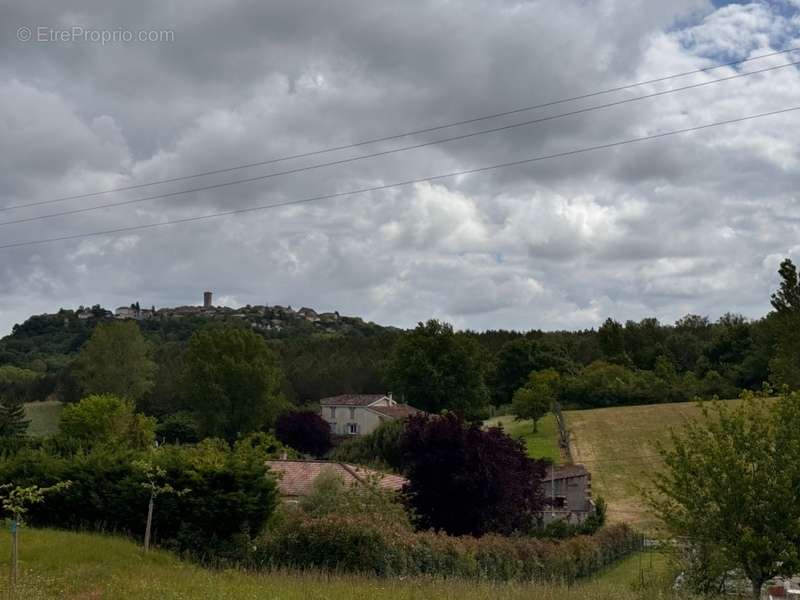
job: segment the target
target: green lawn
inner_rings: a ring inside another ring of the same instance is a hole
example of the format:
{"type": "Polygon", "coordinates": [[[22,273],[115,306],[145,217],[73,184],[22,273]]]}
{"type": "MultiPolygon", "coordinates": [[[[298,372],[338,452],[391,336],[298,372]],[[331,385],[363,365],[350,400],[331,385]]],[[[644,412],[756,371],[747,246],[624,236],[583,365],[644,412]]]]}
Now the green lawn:
{"type": "Polygon", "coordinates": [[[62,402],[54,401],[50,401],[34,402],[25,404],[26,417],[30,420],[28,434],[34,436],[41,436],[55,434],[58,430],[58,425],[61,412],[63,408],[62,402]]]}
{"type": "Polygon", "coordinates": [[[529,456],[536,458],[549,458],[557,463],[561,462],[558,443],[558,430],[556,420],[552,412],[548,414],[538,422],[538,433],[533,433],[533,422],[529,420],[521,421],[516,421],[514,416],[505,416],[492,418],[486,422],[487,426],[501,425],[508,434],[525,442],[529,456]]]}
{"type": "MultiPolygon", "coordinates": [[[[17,597],[33,600],[60,598],[73,600],[136,599],[146,600],[207,598],[212,599],[323,600],[432,600],[456,598],[460,600],[493,600],[499,598],[511,600],[574,600],[590,598],[594,600],[643,600],[653,598],[673,598],[666,588],[641,590],[637,586],[639,564],[634,556],[595,580],[571,586],[527,584],[496,584],[451,580],[385,579],[306,572],[251,573],[235,570],[212,571],[181,561],[169,553],[154,550],[146,555],[133,543],[122,538],[48,530],[23,529],[20,537],[21,577],[17,597]]],[[[0,537],[0,597],[8,597],[9,535],[6,527],[0,537]]]]}

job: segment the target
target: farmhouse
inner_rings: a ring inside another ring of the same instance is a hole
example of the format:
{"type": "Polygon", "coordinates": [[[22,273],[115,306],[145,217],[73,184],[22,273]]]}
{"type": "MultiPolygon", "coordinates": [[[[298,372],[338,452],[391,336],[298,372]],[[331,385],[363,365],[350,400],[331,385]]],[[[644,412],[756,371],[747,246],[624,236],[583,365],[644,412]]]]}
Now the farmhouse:
{"type": "Polygon", "coordinates": [[[560,520],[575,524],[581,523],[596,511],[591,492],[591,475],[584,466],[579,465],[572,465],[550,466],[542,482],[547,507],[542,513],[542,519],[545,524],[553,521],[560,520]]]}
{"type": "Polygon", "coordinates": [[[406,482],[405,478],[395,475],[380,473],[365,467],[336,462],[313,460],[296,460],[282,459],[266,461],[270,470],[278,476],[279,491],[282,498],[287,501],[294,501],[311,493],[313,484],[317,477],[324,471],[332,471],[340,476],[346,485],[364,485],[367,480],[376,479],[381,488],[398,492],[406,482]]]}
{"type": "Polygon", "coordinates": [[[322,418],[327,421],[330,426],[332,433],[339,435],[366,435],[372,432],[383,422],[402,418],[422,412],[406,404],[396,403],[390,394],[348,394],[325,398],[320,401],[322,418]]]}

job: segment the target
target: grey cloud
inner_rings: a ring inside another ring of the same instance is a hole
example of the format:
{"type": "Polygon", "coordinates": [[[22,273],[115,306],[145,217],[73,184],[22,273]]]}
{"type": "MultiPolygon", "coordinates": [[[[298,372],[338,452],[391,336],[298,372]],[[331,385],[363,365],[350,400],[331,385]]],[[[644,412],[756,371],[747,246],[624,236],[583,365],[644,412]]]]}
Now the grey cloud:
{"type": "MultiPolygon", "coordinates": [[[[0,169],[0,207],[180,175],[413,129],[708,65],[711,58],[759,54],[788,41],[797,24],[765,3],[717,9],[706,2],[413,2],[409,3],[219,2],[196,5],[177,3],[87,3],[68,10],[43,2],[5,2],[0,5],[0,110],[0,151],[8,159],[0,169]],[[144,45],[22,44],[13,40],[16,26],[38,24],[175,29],[175,42],[144,45]]],[[[0,251],[0,330],[34,313],[82,303],[167,305],[194,302],[203,287],[234,302],[309,305],[404,326],[435,315],[462,327],[589,327],[606,317],[637,318],[652,314],[669,321],[688,311],[713,314],[735,309],[756,316],[766,311],[772,278],[764,261],[797,246],[797,150],[792,133],[800,117],[788,116],[456,179],[183,226],[0,251]]],[[[798,72],[786,69],[764,76],[465,141],[201,193],[0,228],[0,243],[128,226],[369,186],[577,148],[790,105],[800,90],[798,72]]],[[[315,158],[63,204],[63,208],[80,207],[311,164],[315,158]]],[[[0,213],[0,219],[48,213],[55,206],[0,213]]],[[[341,154],[352,156],[392,146],[379,144],[341,154]]],[[[447,135],[450,131],[399,141],[403,144],[447,135]]]]}

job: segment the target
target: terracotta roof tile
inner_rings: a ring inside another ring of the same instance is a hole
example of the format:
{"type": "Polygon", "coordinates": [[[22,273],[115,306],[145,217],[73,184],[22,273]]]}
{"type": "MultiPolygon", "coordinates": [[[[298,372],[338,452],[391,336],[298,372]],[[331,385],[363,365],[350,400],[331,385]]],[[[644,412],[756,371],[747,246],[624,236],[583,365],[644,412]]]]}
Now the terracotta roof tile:
{"type": "Polygon", "coordinates": [[[406,404],[396,404],[398,405],[388,407],[386,406],[381,406],[369,407],[369,409],[387,416],[394,418],[401,418],[422,413],[424,412],[406,404]]]}
{"type": "Polygon", "coordinates": [[[279,491],[282,496],[305,496],[311,493],[314,480],[326,469],[335,471],[348,485],[361,484],[370,476],[380,476],[380,486],[385,489],[397,491],[401,489],[406,482],[405,478],[395,475],[382,473],[360,466],[334,462],[306,460],[269,460],[266,465],[278,475],[279,491]]]}
{"type": "Polygon", "coordinates": [[[387,396],[384,394],[344,394],[337,396],[324,398],[320,400],[320,404],[326,406],[366,406],[387,396]]]}

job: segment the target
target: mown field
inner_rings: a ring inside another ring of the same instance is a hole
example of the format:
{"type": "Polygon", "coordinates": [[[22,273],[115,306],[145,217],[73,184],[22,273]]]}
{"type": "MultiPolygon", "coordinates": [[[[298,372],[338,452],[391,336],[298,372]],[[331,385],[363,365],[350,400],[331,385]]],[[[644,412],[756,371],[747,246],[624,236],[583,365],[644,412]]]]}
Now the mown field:
{"type": "Polygon", "coordinates": [[[62,402],[54,401],[44,401],[40,402],[34,402],[25,404],[25,410],[26,416],[30,421],[28,430],[28,434],[34,436],[40,436],[49,435],[57,432],[60,415],[63,408],[62,402]]]}
{"type": "Polygon", "coordinates": [[[574,461],[583,464],[591,471],[593,493],[604,497],[609,505],[609,520],[613,522],[626,521],[647,529],[658,525],[642,500],[642,490],[663,465],[656,451],[656,442],[668,443],[670,428],[680,429],[687,420],[698,418],[702,415],[698,404],[694,402],[596,409],[564,412],[571,435],[571,444],[574,461]]]}
{"type": "Polygon", "coordinates": [[[561,462],[561,458],[558,443],[558,429],[554,415],[550,413],[539,421],[537,433],[533,433],[533,422],[529,420],[517,421],[514,416],[505,416],[492,418],[486,422],[487,426],[502,425],[504,431],[513,437],[520,439],[526,444],[529,456],[536,458],[548,458],[557,463],[561,462]]]}
{"type": "MultiPolygon", "coordinates": [[[[632,556],[592,581],[571,586],[520,584],[511,585],[439,580],[398,580],[363,577],[287,572],[260,574],[234,570],[208,570],[180,560],[166,552],[152,551],[146,555],[132,541],[101,535],[25,529],[20,537],[21,575],[17,597],[34,600],[59,598],[72,600],[139,599],[145,600],[209,598],[222,599],[317,600],[417,600],[457,598],[461,600],[527,599],[548,600],[580,599],[615,600],[638,600],[675,597],[669,591],[669,567],[665,558],[659,555],[632,556]]],[[[9,535],[6,527],[0,537],[0,592],[4,598],[8,597],[8,555],[9,535]]]]}

